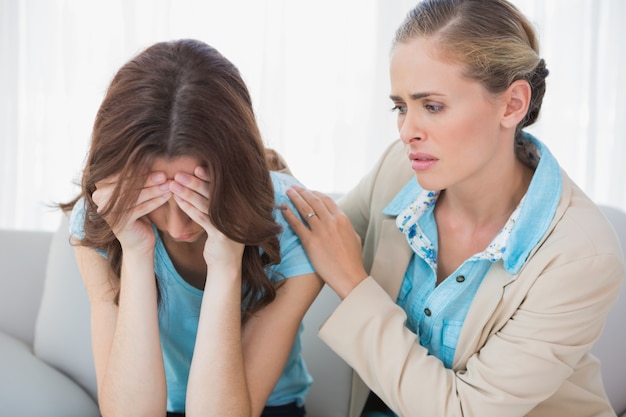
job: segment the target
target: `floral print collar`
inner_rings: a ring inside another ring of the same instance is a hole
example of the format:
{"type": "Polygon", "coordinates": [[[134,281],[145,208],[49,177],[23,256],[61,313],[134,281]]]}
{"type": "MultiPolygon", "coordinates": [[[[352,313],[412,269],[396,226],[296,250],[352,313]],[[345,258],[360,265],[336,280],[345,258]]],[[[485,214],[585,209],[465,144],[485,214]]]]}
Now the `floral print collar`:
{"type": "MultiPolygon", "coordinates": [[[[418,221],[423,214],[433,207],[440,193],[434,191],[422,190],[418,197],[399,214],[396,219],[396,224],[400,231],[405,234],[408,242],[414,252],[420,256],[430,265],[434,271],[437,267],[437,252],[435,247],[420,227],[418,221]]],[[[467,261],[478,260],[487,260],[493,263],[501,259],[507,248],[507,242],[519,215],[524,199],[522,199],[504,226],[484,251],[474,255],[467,261]]]]}

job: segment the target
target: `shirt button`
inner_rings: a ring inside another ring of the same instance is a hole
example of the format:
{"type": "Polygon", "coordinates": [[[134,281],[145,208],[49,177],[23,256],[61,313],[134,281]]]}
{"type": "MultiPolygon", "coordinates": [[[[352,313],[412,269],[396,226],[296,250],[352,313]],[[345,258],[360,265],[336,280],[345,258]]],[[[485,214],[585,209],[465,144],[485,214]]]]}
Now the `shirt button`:
{"type": "Polygon", "coordinates": [[[429,317],[431,316],[431,312],[429,308],[425,308],[424,311],[425,315],[429,317]]]}
{"type": "Polygon", "coordinates": [[[462,275],[460,275],[456,277],[456,281],[459,283],[461,283],[465,281],[465,277],[462,275]]]}

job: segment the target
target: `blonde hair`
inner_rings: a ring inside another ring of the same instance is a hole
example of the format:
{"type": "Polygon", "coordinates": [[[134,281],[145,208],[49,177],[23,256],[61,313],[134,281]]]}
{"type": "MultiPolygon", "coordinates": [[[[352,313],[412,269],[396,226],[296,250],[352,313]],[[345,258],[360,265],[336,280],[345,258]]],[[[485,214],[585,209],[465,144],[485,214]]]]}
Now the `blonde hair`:
{"type": "Polygon", "coordinates": [[[423,0],[407,14],[406,18],[396,32],[393,44],[404,43],[417,38],[427,37],[433,40],[436,48],[444,58],[464,65],[466,76],[481,83],[490,92],[495,94],[505,91],[514,81],[522,79],[528,82],[532,90],[532,97],[526,117],[519,123],[517,131],[534,123],[538,118],[546,86],[545,82],[548,72],[545,62],[539,55],[539,43],[532,24],[517,8],[505,0],[423,0]]]}

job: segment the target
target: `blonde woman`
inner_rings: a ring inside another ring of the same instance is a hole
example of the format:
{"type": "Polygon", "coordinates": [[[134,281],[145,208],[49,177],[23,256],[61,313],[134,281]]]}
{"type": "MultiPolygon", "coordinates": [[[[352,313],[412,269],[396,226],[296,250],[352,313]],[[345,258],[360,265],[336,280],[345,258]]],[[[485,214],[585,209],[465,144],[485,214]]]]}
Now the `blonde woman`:
{"type": "Polygon", "coordinates": [[[352,366],[367,385],[355,384],[355,414],[364,416],[443,417],[584,417],[615,416],[604,392],[598,361],[589,351],[600,335],[624,276],[624,259],[614,232],[595,204],[568,178],[543,142],[523,131],[538,118],[548,73],[531,23],[506,0],[424,0],[411,10],[396,34],[390,59],[391,99],[397,118],[400,140],[391,145],[368,176],[338,204],[321,194],[296,187],[289,194],[300,213],[315,213],[306,226],[289,211],[286,218],[300,237],[321,278],[344,300],[321,328],[320,337],[352,366]]]}

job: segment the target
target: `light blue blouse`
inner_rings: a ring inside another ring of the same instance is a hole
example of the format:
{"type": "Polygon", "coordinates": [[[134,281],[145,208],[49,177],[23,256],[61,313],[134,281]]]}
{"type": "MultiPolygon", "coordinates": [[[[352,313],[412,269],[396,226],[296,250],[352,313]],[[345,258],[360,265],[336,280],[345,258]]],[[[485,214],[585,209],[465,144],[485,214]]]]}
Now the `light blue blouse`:
{"type": "Polygon", "coordinates": [[[502,261],[505,269],[512,274],[517,273],[526,261],[529,254],[544,235],[553,217],[561,195],[562,185],[560,167],[545,145],[529,134],[524,132],[516,144],[516,155],[524,162],[536,170],[526,194],[504,227],[484,251],[472,256],[436,287],[438,236],[434,213],[434,207],[439,193],[422,189],[414,178],[403,188],[384,210],[384,214],[396,216],[396,223],[405,236],[414,253],[405,275],[396,301],[407,313],[407,327],[419,337],[420,344],[426,348],[430,354],[440,359],[447,368],[452,368],[457,342],[466,316],[477,290],[492,263],[502,261]]]}
{"type": "MultiPolygon", "coordinates": [[[[203,291],[188,284],[175,269],[162,241],[155,229],[156,241],[154,265],[162,297],[159,313],[159,325],[168,392],[167,411],[180,412],[185,411],[185,399],[190,366],[195,342],[203,291]]],[[[282,374],[275,388],[268,399],[267,405],[274,406],[295,402],[302,407],[313,380],[301,356],[301,345],[300,336],[302,329],[302,323],[282,374]]],[[[279,236],[281,256],[281,263],[270,267],[281,276],[286,278],[315,272],[297,236],[285,220],[280,209],[274,209],[274,218],[284,229],[279,236]]],[[[274,188],[276,206],[287,204],[296,214],[297,211],[286,195],[286,190],[297,181],[292,176],[272,171],[271,176],[274,188]]],[[[78,202],[70,219],[70,232],[79,238],[83,237],[84,213],[84,203],[78,202]]]]}

